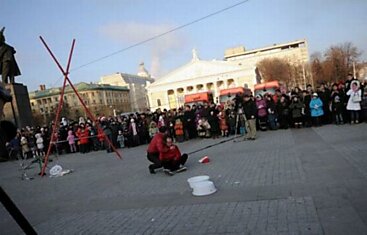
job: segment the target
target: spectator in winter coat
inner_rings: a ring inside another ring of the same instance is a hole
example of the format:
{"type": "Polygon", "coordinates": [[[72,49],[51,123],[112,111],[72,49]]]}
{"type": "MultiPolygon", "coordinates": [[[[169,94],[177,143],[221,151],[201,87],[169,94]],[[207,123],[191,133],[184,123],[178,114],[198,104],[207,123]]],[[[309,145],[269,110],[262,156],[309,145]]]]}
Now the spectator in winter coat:
{"type": "Polygon", "coordinates": [[[210,133],[211,133],[210,131],[211,127],[207,119],[206,118],[202,118],[198,120],[197,130],[198,136],[203,138],[204,137],[210,137],[210,133]]]}
{"type": "Polygon", "coordinates": [[[312,122],[309,104],[311,100],[311,94],[309,94],[307,90],[303,90],[301,99],[304,105],[305,105],[304,114],[303,119],[305,128],[306,127],[310,127],[312,124],[312,122]]]}
{"type": "Polygon", "coordinates": [[[267,116],[267,109],[266,102],[261,95],[257,95],[256,98],[257,116],[258,123],[261,130],[266,130],[267,116]]]}
{"type": "Polygon", "coordinates": [[[151,140],[158,131],[157,123],[156,122],[152,120],[149,125],[149,134],[151,140]]]}
{"type": "Polygon", "coordinates": [[[217,138],[219,134],[219,120],[216,114],[215,115],[215,111],[210,111],[210,113],[208,117],[208,122],[211,128],[210,129],[210,133],[212,138],[217,138]]]}
{"type": "Polygon", "coordinates": [[[159,156],[159,160],[160,160],[166,174],[173,175],[175,171],[178,172],[185,171],[186,167],[182,166],[186,163],[188,156],[189,155],[185,154],[181,155],[181,153],[178,147],[179,146],[174,145],[171,137],[167,137],[166,140],[166,144],[169,149],[165,152],[161,152],[159,156]]]}
{"type": "Polygon", "coordinates": [[[23,159],[27,159],[28,158],[30,153],[30,149],[28,145],[28,141],[25,135],[22,135],[20,141],[20,142],[22,149],[23,159]]]}
{"type": "Polygon", "coordinates": [[[331,101],[331,109],[332,115],[336,125],[342,124],[344,123],[343,114],[344,106],[343,102],[343,98],[340,91],[339,91],[337,83],[332,86],[331,101]]]}
{"type": "Polygon", "coordinates": [[[274,104],[273,98],[270,94],[268,95],[266,95],[266,104],[267,108],[268,118],[269,125],[271,130],[273,130],[277,129],[277,125],[276,120],[277,116],[275,102],[274,104]]]}
{"type": "Polygon", "coordinates": [[[227,136],[228,136],[228,129],[229,129],[228,127],[226,115],[225,111],[220,108],[220,112],[218,114],[219,121],[219,125],[222,137],[227,136]]]}
{"type": "Polygon", "coordinates": [[[294,127],[297,128],[301,128],[303,123],[302,116],[304,113],[304,108],[305,106],[298,96],[294,96],[290,105],[289,104],[289,108],[291,111],[292,119],[294,127]]]}
{"type": "Polygon", "coordinates": [[[43,156],[45,155],[44,148],[44,141],[41,133],[37,133],[35,136],[36,139],[37,149],[38,156],[43,156]]]}
{"type": "Polygon", "coordinates": [[[236,129],[236,116],[234,111],[231,111],[228,116],[228,125],[229,123],[230,134],[233,135],[238,131],[234,129],[236,129]]]}
{"type": "Polygon", "coordinates": [[[183,122],[185,134],[186,138],[189,139],[195,138],[197,135],[196,131],[195,118],[195,111],[191,109],[189,105],[188,104],[185,108],[183,122]]]}
{"type": "Polygon", "coordinates": [[[131,137],[132,146],[138,146],[140,143],[140,139],[138,133],[138,127],[136,123],[135,124],[135,119],[131,119],[130,121],[129,128],[129,133],[131,137]]]}
{"type": "Polygon", "coordinates": [[[311,100],[309,105],[311,112],[311,116],[313,120],[314,125],[316,126],[320,126],[320,117],[324,115],[323,108],[323,104],[320,98],[319,98],[317,93],[313,93],[313,95],[312,100],[311,100]]]}
{"type": "Polygon", "coordinates": [[[184,138],[184,135],[183,124],[181,120],[181,119],[177,118],[179,119],[176,119],[174,127],[176,139],[179,142],[183,142],[184,138]]]}
{"type": "Polygon", "coordinates": [[[124,141],[125,141],[122,130],[119,130],[118,132],[117,141],[120,148],[124,148],[125,146],[124,141]]]}
{"type": "Polygon", "coordinates": [[[75,153],[76,152],[75,137],[72,130],[69,130],[68,133],[67,140],[69,144],[70,150],[71,153],[75,153]]]}
{"type": "Polygon", "coordinates": [[[79,147],[80,153],[84,153],[82,154],[89,152],[88,147],[89,139],[88,141],[89,133],[88,127],[86,127],[82,122],[79,127],[76,134],[79,139],[79,147]]]}
{"type": "Polygon", "coordinates": [[[281,129],[287,129],[289,126],[289,106],[288,97],[284,94],[283,94],[278,102],[276,106],[278,115],[279,123],[281,129]]]}
{"type": "Polygon", "coordinates": [[[355,80],[354,79],[351,83],[350,87],[352,87],[347,91],[346,95],[349,96],[349,97],[346,109],[350,112],[350,116],[351,124],[358,123],[359,123],[359,111],[361,110],[361,106],[360,103],[362,100],[362,90],[361,92],[359,81],[355,80]]]}
{"type": "Polygon", "coordinates": [[[245,122],[246,128],[246,132],[247,130],[246,136],[244,140],[255,140],[256,138],[256,122],[257,108],[255,103],[251,98],[249,95],[244,95],[244,113],[247,120],[245,122]]]}

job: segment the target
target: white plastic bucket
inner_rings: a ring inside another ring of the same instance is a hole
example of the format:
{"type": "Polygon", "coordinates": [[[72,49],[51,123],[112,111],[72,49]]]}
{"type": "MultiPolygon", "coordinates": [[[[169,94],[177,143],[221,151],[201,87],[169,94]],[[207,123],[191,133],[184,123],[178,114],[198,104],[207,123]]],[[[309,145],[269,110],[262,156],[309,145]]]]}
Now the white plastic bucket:
{"type": "Polygon", "coordinates": [[[197,176],[189,178],[187,181],[192,189],[193,187],[194,189],[194,185],[199,182],[207,181],[211,178],[210,177],[206,175],[201,175],[203,176],[197,176]]]}
{"type": "Polygon", "coordinates": [[[195,196],[203,196],[212,194],[216,192],[218,190],[215,187],[213,182],[206,180],[208,181],[204,181],[195,183],[192,194],[195,196]]]}

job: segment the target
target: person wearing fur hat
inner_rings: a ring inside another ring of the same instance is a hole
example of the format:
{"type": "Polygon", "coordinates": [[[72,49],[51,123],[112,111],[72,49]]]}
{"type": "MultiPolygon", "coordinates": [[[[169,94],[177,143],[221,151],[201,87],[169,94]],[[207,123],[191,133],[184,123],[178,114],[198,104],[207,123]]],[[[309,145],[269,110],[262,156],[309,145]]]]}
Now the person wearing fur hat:
{"type": "Polygon", "coordinates": [[[359,112],[361,109],[360,103],[362,99],[362,94],[359,81],[355,80],[354,79],[351,83],[350,88],[347,92],[346,95],[349,96],[349,97],[346,109],[350,112],[350,124],[359,123],[359,112]]]}

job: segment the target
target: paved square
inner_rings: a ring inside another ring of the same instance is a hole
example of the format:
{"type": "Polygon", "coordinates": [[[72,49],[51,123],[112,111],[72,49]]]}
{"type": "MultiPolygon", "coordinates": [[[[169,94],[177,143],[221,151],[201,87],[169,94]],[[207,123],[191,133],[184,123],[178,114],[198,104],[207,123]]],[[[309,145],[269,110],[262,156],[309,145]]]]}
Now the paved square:
{"type": "MultiPolygon", "coordinates": [[[[229,141],[190,155],[187,165],[188,171],[169,177],[160,172],[155,175],[148,174],[145,146],[122,150],[123,160],[118,160],[115,156],[101,151],[88,154],[61,155],[49,165],[59,163],[66,169],[74,169],[72,174],[56,178],[34,176],[38,171],[37,167],[29,170],[27,174],[36,178],[31,181],[22,181],[18,162],[0,163],[0,183],[40,234],[367,234],[367,124],[337,126],[330,125],[317,128],[284,130],[260,132],[256,141],[242,142],[229,141]],[[203,197],[193,197],[187,182],[189,177],[208,174],[218,190],[215,194],[203,197]],[[199,164],[198,159],[207,154],[212,161],[208,164],[199,164]]],[[[0,208],[0,234],[19,234],[23,233],[3,207],[0,208]]],[[[181,152],[191,152],[226,139],[197,139],[180,144],[181,152]]]]}

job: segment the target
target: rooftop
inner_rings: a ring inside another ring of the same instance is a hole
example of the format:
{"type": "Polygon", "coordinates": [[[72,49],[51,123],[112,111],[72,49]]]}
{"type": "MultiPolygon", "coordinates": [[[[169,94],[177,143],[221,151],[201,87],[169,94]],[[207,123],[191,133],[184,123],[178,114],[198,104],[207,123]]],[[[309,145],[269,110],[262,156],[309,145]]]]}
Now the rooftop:
{"type": "MultiPolygon", "coordinates": [[[[97,90],[105,90],[122,91],[126,91],[130,90],[127,87],[123,86],[114,86],[106,84],[102,84],[88,83],[82,82],[75,85],[74,86],[78,92],[82,91],[97,90]]],[[[61,87],[57,88],[53,88],[42,90],[37,90],[29,93],[30,100],[31,99],[37,99],[50,96],[59,95],[61,91],[61,87]]],[[[67,85],[65,89],[65,94],[74,92],[70,85],[67,85]]]]}

